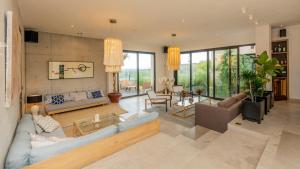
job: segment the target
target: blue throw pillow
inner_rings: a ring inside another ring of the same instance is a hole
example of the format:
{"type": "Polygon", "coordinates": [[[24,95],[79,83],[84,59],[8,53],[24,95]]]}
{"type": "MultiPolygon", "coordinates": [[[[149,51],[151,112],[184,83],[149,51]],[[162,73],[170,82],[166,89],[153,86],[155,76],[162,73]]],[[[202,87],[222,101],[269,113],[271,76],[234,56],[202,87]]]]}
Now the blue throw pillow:
{"type": "Polygon", "coordinates": [[[94,98],[98,98],[102,97],[102,95],[100,91],[96,91],[92,92],[93,99],[94,98]]]}
{"type": "Polygon", "coordinates": [[[63,104],[64,102],[64,95],[54,95],[56,96],[52,96],[52,104],[63,104]]]}

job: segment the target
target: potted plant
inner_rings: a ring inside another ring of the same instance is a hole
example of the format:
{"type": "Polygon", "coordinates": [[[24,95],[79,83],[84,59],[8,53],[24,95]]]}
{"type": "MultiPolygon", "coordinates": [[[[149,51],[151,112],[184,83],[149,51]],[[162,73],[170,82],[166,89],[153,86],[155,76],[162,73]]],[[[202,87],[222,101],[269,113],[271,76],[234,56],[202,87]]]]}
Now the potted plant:
{"type": "Polygon", "coordinates": [[[265,115],[269,111],[274,102],[273,93],[272,91],[267,91],[266,89],[267,83],[271,81],[272,76],[276,76],[282,69],[282,67],[278,64],[278,60],[275,58],[269,58],[269,57],[266,51],[265,51],[261,53],[255,61],[255,62],[257,66],[257,75],[262,79],[263,87],[263,92],[262,97],[266,100],[265,105],[265,115]]]}
{"type": "Polygon", "coordinates": [[[263,83],[261,78],[257,76],[256,72],[254,71],[243,71],[242,73],[242,77],[245,81],[249,89],[248,94],[249,92],[249,96],[247,99],[243,100],[242,109],[242,114],[243,120],[246,119],[254,120],[258,123],[260,124],[265,112],[265,100],[258,96],[263,93],[263,83]]]}

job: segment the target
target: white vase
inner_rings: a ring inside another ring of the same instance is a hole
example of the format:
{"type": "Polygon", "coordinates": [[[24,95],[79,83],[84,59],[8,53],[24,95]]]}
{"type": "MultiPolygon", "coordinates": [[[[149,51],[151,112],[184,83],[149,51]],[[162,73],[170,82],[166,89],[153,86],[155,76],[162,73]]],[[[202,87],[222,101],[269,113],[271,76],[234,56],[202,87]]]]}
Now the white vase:
{"type": "Polygon", "coordinates": [[[38,105],[34,105],[31,107],[31,111],[32,115],[38,115],[39,110],[39,106],[38,105]]]}

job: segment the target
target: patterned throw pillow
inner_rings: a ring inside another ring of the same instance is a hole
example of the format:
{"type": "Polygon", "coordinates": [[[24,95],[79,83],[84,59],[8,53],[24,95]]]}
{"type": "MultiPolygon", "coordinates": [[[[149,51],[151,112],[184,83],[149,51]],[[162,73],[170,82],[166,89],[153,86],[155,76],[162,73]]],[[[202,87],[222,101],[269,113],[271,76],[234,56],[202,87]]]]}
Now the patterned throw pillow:
{"type": "Polygon", "coordinates": [[[55,120],[52,117],[48,116],[37,115],[33,116],[34,121],[46,132],[51,132],[55,131],[59,126],[60,128],[60,124],[55,120]]]}
{"type": "Polygon", "coordinates": [[[102,95],[100,91],[96,91],[92,92],[93,99],[94,98],[98,98],[102,97],[102,95]]]}
{"type": "Polygon", "coordinates": [[[61,95],[56,95],[52,96],[52,104],[63,104],[64,102],[64,95],[63,95],[59,94],[61,95]]]}

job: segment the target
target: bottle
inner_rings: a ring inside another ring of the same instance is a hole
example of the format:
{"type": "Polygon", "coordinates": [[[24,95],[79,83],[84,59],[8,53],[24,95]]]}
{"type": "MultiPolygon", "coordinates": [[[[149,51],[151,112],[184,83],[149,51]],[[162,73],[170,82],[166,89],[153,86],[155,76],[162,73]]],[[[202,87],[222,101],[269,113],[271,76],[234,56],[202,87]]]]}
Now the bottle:
{"type": "Polygon", "coordinates": [[[278,52],[281,52],[282,49],[280,43],[278,46],[278,52]]]}
{"type": "Polygon", "coordinates": [[[286,47],[284,47],[282,48],[283,52],[286,52],[286,47]]]}

